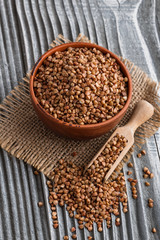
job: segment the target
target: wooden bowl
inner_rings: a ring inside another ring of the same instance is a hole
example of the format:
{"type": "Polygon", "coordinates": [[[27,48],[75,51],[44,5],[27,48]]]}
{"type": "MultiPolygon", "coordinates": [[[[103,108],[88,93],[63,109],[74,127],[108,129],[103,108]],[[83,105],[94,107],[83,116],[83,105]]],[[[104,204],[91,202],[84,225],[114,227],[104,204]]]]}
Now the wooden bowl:
{"type": "Polygon", "coordinates": [[[70,138],[82,140],[85,139],[89,139],[98,137],[106,133],[113,128],[118,124],[125,114],[129,105],[131,99],[132,91],[132,83],[130,75],[126,67],[125,66],[116,55],[111,52],[103,47],[99,46],[95,44],[78,42],[74,42],[76,43],[71,43],[63,44],[59,46],[53,48],[41,56],[34,66],[31,74],[30,81],[30,94],[33,106],[38,116],[44,123],[44,124],[54,132],[59,135],[64,136],[70,138]],[[128,98],[125,105],[121,111],[117,113],[114,117],[101,123],[93,124],[81,125],[71,124],[54,118],[53,116],[46,112],[38,102],[36,98],[34,93],[33,84],[34,78],[37,72],[37,71],[42,64],[45,59],[50,55],[54,54],[57,51],[63,51],[69,47],[80,47],[95,48],[106,54],[110,53],[111,57],[115,58],[117,62],[120,66],[123,73],[128,79],[128,98]]]}

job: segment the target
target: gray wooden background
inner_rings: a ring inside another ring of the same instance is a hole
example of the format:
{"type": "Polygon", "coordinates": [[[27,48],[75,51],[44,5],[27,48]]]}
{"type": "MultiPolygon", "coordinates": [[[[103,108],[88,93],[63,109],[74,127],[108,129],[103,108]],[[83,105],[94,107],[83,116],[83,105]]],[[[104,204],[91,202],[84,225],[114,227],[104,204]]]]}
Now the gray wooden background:
{"type": "MultiPolygon", "coordinates": [[[[80,32],[86,35],[94,42],[107,48],[117,54],[129,59],[139,66],[153,78],[157,83],[160,77],[160,0],[66,0],[0,0],[0,102],[32,67],[34,63],[39,57],[43,53],[48,49],[51,42],[60,33],[73,41],[80,32]]],[[[64,235],[70,233],[70,227],[77,224],[75,220],[70,220],[64,209],[58,208],[58,215],[60,222],[60,226],[58,230],[53,230],[48,202],[47,200],[48,194],[45,182],[45,177],[42,175],[35,177],[33,173],[33,168],[18,160],[10,156],[0,148],[0,240],[35,240],[62,240],[64,235]],[[41,200],[46,204],[40,210],[37,206],[37,202],[41,200]]],[[[122,224],[118,229],[114,224],[115,219],[113,216],[113,227],[109,231],[104,223],[104,233],[97,233],[96,225],[92,234],[94,239],[135,240],[145,240],[160,239],[160,135],[159,132],[149,139],[144,147],[148,154],[141,160],[136,158],[136,152],[131,159],[134,164],[134,175],[138,180],[138,200],[133,200],[131,196],[131,192],[129,184],[127,182],[127,189],[129,197],[129,211],[125,216],[121,210],[122,224]],[[147,188],[144,185],[144,180],[142,176],[142,167],[147,166],[154,173],[155,177],[151,182],[151,186],[147,188]],[[154,208],[150,210],[147,206],[147,199],[150,197],[154,199],[154,208]],[[154,234],[151,231],[152,227],[156,227],[158,233],[154,234]]],[[[87,230],[83,231],[77,230],[78,239],[87,239],[88,234],[87,230]]],[[[125,165],[124,170],[126,176],[127,167],[125,165]]]]}

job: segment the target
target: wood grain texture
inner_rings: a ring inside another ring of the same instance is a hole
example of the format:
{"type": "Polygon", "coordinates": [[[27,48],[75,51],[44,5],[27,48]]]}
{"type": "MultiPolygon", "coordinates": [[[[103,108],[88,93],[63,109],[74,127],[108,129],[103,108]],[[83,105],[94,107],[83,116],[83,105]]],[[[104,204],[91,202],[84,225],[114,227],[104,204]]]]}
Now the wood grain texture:
{"type": "MultiPolygon", "coordinates": [[[[3,99],[33,65],[42,53],[48,50],[49,44],[58,34],[62,34],[67,38],[74,40],[79,31],[88,36],[91,40],[132,61],[146,72],[157,82],[160,78],[160,72],[159,68],[160,56],[160,0],[137,0],[133,1],[125,0],[46,0],[0,0],[0,102],[3,99]]],[[[65,232],[65,234],[70,234],[70,226],[77,225],[76,220],[70,220],[66,211],[58,208],[58,216],[61,222],[58,230],[53,230],[52,226],[47,197],[48,197],[44,176],[34,177],[32,168],[7,155],[2,149],[0,155],[0,240],[20,239],[57,240],[62,240],[65,232]],[[45,205],[43,209],[36,208],[39,200],[45,201],[45,205]]],[[[138,190],[139,196],[137,201],[132,199],[129,184],[127,181],[127,189],[129,196],[129,212],[125,215],[121,214],[122,222],[121,227],[117,228],[114,224],[115,219],[113,216],[113,229],[107,230],[106,225],[103,233],[98,233],[95,225],[92,235],[94,236],[96,240],[102,239],[106,240],[110,239],[123,240],[144,240],[160,239],[160,208],[159,204],[160,200],[160,157],[160,130],[150,139],[149,139],[144,147],[147,153],[142,160],[136,158],[136,152],[131,160],[134,164],[133,177],[138,178],[138,190]],[[148,166],[150,170],[154,172],[155,177],[151,182],[151,186],[146,189],[142,175],[142,167],[148,166]],[[147,200],[150,196],[154,199],[155,205],[152,210],[147,208],[147,200]],[[153,235],[151,232],[152,227],[157,227],[157,233],[153,235]]],[[[83,231],[77,230],[78,239],[86,239],[89,234],[86,229],[83,231]]],[[[124,166],[124,172],[126,177],[127,166],[124,166]]]]}

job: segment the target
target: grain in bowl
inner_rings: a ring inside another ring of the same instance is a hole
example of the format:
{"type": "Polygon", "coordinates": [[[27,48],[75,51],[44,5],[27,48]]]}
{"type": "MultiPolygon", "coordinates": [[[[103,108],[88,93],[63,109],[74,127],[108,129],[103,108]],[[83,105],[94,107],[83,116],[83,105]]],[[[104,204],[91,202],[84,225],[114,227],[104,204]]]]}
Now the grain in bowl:
{"type": "Polygon", "coordinates": [[[80,47],[80,48],[69,47],[64,51],[56,51],[54,54],[47,57],[39,68],[35,76],[33,84],[35,95],[39,103],[43,108],[47,112],[55,118],[68,123],[83,125],[100,123],[110,119],[116,115],[124,106],[128,97],[127,90],[128,92],[128,78],[124,76],[115,58],[111,57],[110,53],[105,54],[95,48],[80,47]]]}

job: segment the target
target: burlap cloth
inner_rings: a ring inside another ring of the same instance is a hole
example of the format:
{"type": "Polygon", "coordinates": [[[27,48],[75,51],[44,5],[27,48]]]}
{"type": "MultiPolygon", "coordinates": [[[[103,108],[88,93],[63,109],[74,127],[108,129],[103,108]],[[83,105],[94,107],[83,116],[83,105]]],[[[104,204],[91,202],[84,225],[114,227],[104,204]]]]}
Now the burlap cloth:
{"type": "MultiPolygon", "coordinates": [[[[25,161],[36,168],[50,178],[50,172],[56,165],[58,160],[62,158],[71,160],[78,165],[82,165],[88,163],[108,138],[110,136],[111,132],[99,138],[85,141],[77,141],[65,139],[54,135],[50,130],[48,130],[38,118],[32,106],[29,93],[29,80],[30,74],[26,74],[28,75],[23,79],[18,86],[13,89],[0,106],[0,143],[1,147],[14,156],[25,161]],[[72,158],[72,152],[77,152],[76,156],[72,158]]],[[[135,105],[139,100],[144,99],[151,103],[155,108],[155,112],[152,118],[140,127],[139,127],[135,135],[135,146],[140,146],[145,143],[145,138],[149,137],[155,133],[160,125],[160,97],[158,94],[158,90],[159,86],[151,79],[138,67],[128,60],[121,59],[128,69],[131,75],[133,86],[133,96],[130,105],[126,114],[119,125],[124,125],[130,117],[133,109],[135,105]]],[[[51,48],[63,43],[70,42],[68,39],[64,39],[63,35],[59,35],[57,39],[51,44],[51,48]]],[[[75,41],[90,42],[88,38],[80,34],[75,41]]],[[[131,152],[129,152],[123,161],[126,161],[130,158],[131,152]]],[[[122,169],[122,164],[120,164],[118,169],[122,169]]]]}

